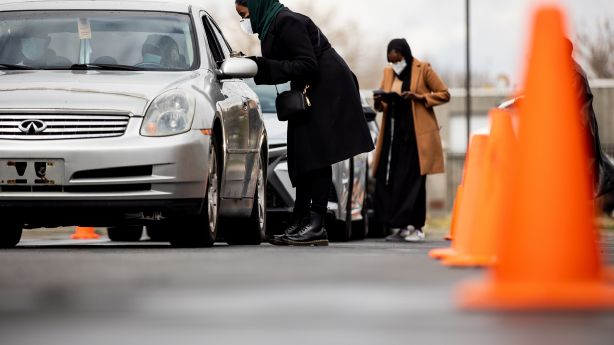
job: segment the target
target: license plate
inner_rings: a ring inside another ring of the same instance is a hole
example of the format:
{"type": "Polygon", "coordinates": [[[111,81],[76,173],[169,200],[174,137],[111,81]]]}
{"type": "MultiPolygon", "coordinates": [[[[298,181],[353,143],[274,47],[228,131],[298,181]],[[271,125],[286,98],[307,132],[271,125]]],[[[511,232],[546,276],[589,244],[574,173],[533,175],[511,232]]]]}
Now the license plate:
{"type": "Polygon", "coordinates": [[[0,161],[0,184],[4,185],[39,186],[43,186],[62,185],[64,180],[64,161],[56,159],[4,159],[0,161]]]}

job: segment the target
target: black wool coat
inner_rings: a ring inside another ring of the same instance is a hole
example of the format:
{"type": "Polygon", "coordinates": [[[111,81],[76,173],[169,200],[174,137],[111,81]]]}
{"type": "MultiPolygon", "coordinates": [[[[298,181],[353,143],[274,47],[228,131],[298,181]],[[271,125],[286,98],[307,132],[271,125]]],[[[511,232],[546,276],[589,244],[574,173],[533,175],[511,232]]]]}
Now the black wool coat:
{"type": "Polygon", "coordinates": [[[259,71],[255,79],[256,84],[279,84],[291,81],[292,90],[303,90],[306,84],[310,86],[307,93],[312,105],[307,115],[288,121],[288,160],[290,176],[294,183],[297,177],[318,169],[324,168],[362,153],[369,152],[375,148],[363,113],[357,79],[341,56],[332,48],[328,40],[315,24],[306,16],[284,9],[278,14],[262,44],[263,57],[257,59],[259,71]]]}

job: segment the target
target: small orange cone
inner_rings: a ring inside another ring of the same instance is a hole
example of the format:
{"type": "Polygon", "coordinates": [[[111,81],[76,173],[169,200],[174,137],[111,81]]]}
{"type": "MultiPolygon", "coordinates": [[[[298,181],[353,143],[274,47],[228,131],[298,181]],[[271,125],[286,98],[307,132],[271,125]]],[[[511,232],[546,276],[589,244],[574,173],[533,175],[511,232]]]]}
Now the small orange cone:
{"type": "Polygon", "coordinates": [[[537,310],[559,310],[614,309],[614,286],[606,283],[607,273],[601,259],[597,233],[593,220],[594,213],[589,202],[591,195],[590,175],[587,168],[588,149],[580,121],[582,117],[578,97],[573,88],[575,77],[571,57],[565,46],[563,16],[557,7],[545,7],[537,12],[525,89],[526,98],[521,108],[517,171],[513,185],[510,231],[503,231],[498,252],[498,263],[486,281],[463,285],[459,291],[459,302],[462,307],[473,309],[537,310]]]}
{"type": "Polygon", "coordinates": [[[98,239],[101,237],[94,231],[96,230],[92,227],[76,227],[75,232],[71,237],[71,239],[76,240],[87,240],[98,239]]]}
{"type": "Polygon", "coordinates": [[[511,171],[513,167],[514,148],[516,144],[511,116],[507,111],[495,109],[491,111],[491,129],[488,141],[488,147],[483,164],[482,177],[480,183],[477,203],[480,207],[471,232],[465,232],[460,240],[464,241],[457,246],[457,252],[444,260],[443,264],[447,266],[464,267],[489,266],[495,263],[497,242],[499,233],[509,224],[506,215],[509,211],[509,187],[511,179],[511,171]]]}
{"type": "Polygon", "coordinates": [[[451,248],[439,249],[435,249],[429,252],[430,257],[441,260],[458,254],[459,250],[463,252],[463,248],[467,243],[467,237],[471,236],[475,223],[476,217],[479,211],[478,198],[480,187],[480,181],[482,180],[483,166],[489,139],[488,135],[473,135],[466,161],[466,175],[464,179],[462,191],[462,199],[458,206],[458,216],[455,225],[454,239],[451,248]]]}

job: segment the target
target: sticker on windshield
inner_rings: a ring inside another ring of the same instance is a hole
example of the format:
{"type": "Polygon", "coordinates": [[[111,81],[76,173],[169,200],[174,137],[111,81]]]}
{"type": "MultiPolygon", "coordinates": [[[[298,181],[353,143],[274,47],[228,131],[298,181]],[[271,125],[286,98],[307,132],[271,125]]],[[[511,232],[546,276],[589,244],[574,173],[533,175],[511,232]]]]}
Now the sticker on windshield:
{"type": "Polygon", "coordinates": [[[90,39],[92,38],[92,33],[90,24],[88,19],[86,18],[79,18],[78,21],[78,26],[79,38],[83,40],[90,39]]]}

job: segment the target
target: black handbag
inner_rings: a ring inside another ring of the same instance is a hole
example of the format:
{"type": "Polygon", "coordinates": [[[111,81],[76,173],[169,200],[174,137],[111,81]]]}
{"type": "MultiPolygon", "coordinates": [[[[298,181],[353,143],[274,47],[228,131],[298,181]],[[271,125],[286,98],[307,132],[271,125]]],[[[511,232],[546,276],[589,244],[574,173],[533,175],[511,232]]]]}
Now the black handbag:
{"type": "Polygon", "coordinates": [[[310,86],[308,84],[303,91],[293,90],[286,91],[278,94],[276,101],[277,116],[279,121],[286,121],[305,114],[311,106],[311,102],[307,94],[307,92],[310,86]]]}

